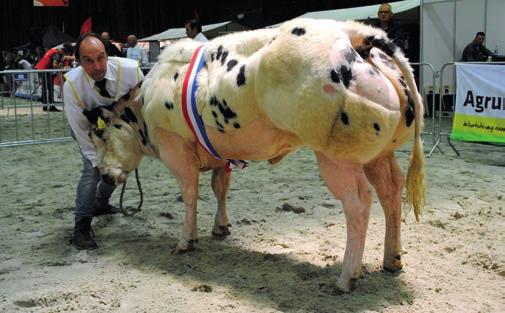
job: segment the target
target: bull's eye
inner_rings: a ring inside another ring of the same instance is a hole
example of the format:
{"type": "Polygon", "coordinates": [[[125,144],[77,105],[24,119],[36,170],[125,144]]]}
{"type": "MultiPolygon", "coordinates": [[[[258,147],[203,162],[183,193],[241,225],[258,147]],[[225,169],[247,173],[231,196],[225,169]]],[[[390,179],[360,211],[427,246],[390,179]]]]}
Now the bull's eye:
{"type": "Polygon", "coordinates": [[[94,129],[95,134],[101,139],[103,139],[104,131],[104,129],[94,129]]]}

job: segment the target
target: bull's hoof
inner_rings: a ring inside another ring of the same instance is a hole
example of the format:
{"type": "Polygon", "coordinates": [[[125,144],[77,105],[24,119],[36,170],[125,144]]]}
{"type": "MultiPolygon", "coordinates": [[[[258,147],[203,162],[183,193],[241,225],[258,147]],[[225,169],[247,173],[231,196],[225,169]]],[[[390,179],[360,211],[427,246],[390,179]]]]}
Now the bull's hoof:
{"type": "Polygon", "coordinates": [[[196,250],[195,249],[195,243],[199,242],[197,241],[199,240],[190,240],[186,242],[183,244],[179,243],[175,249],[174,252],[174,254],[182,254],[196,250]]]}
{"type": "Polygon", "coordinates": [[[344,282],[339,279],[337,282],[335,282],[328,284],[324,283],[319,286],[322,292],[323,292],[330,295],[336,296],[346,294],[351,292],[354,288],[356,279],[352,279],[346,282],[344,282]]]}
{"type": "Polygon", "coordinates": [[[393,258],[394,259],[388,260],[389,261],[384,260],[383,265],[383,269],[388,272],[395,273],[401,270],[402,270],[403,266],[401,261],[401,257],[402,256],[398,255],[393,258]]]}
{"type": "Polygon", "coordinates": [[[338,289],[338,292],[343,293],[350,293],[355,287],[356,278],[353,278],[348,280],[344,280],[339,278],[335,286],[336,292],[338,289]]]}
{"type": "Polygon", "coordinates": [[[216,238],[219,239],[223,239],[230,235],[231,233],[229,229],[231,226],[231,224],[226,224],[228,225],[221,226],[215,225],[212,231],[212,235],[216,238]]]}

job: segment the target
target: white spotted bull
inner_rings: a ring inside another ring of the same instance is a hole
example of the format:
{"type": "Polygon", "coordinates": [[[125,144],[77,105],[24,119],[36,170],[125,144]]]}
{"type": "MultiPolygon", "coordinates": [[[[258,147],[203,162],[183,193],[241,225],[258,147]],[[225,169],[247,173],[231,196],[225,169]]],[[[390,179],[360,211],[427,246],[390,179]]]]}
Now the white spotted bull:
{"type": "MultiPolygon", "coordinates": [[[[402,268],[400,236],[401,196],[404,179],[393,152],[410,137],[414,137],[413,150],[406,181],[407,201],[412,204],[417,218],[424,198],[424,163],[420,134],[422,107],[410,66],[401,51],[395,47],[382,31],[358,23],[303,19],[296,19],[282,24],[279,29],[261,30],[233,34],[217,38],[207,44],[204,56],[206,65],[197,77],[199,87],[196,92],[197,106],[211,144],[224,159],[279,161],[288,153],[304,145],[314,151],[321,175],[333,195],[342,201],[347,223],[347,242],[342,270],[336,285],[342,290],[350,291],[353,280],[361,276],[361,264],[371,204],[370,185],[374,187],[385,213],[386,227],[383,267],[394,272],[402,268]]],[[[218,204],[212,233],[217,236],[229,235],[229,220],[225,201],[232,177],[226,169],[227,161],[214,158],[200,146],[185,120],[181,106],[182,90],[190,59],[200,43],[184,40],[168,47],[141,87],[131,91],[130,95],[118,102],[109,113],[102,113],[108,124],[103,130],[94,129],[92,136],[98,150],[99,168],[104,177],[120,183],[137,167],[142,157],[148,155],[159,158],[175,176],[181,188],[185,209],[185,217],[177,252],[192,250],[197,240],[197,205],[199,172],[212,169],[212,185],[218,204]]]]}

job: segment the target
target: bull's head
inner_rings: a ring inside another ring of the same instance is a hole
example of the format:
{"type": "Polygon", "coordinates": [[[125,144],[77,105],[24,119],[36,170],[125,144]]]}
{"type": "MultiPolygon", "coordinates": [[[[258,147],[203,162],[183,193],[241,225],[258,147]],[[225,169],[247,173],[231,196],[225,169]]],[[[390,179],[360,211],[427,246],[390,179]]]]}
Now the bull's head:
{"type": "Polygon", "coordinates": [[[90,131],[90,137],[96,148],[97,154],[97,163],[104,182],[120,184],[124,182],[130,172],[137,168],[143,156],[148,153],[151,148],[149,143],[147,127],[142,117],[141,104],[136,98],[140,88],[135,88],[117,102],[107,107],[100,107],[84,113],[88,119],[93,125],[90,131]]]}

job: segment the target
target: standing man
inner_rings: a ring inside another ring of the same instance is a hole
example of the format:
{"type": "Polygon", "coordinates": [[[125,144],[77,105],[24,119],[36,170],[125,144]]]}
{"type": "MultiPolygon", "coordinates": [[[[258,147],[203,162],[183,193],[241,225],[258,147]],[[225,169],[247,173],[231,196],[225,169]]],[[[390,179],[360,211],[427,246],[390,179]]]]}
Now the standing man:
{"type": "Polygon", "coordinates": [[[111,42],[109,33],[107,32],[102,32],[101,37],[104,42],[105,43],[108,56],[113,56],[122,57],[124,56],[118,48],[111,42]]]}
{"type": "Polygon", "coordinates": [[[66,81],[64,87],[64,110],[74,137],[78,144],[83,161],[83,168],[81,177],[77,187],[75,217],[75,225],[72,237],[70,241],[77,249],[94,249],[98,247],[91,233],[91,222],[93,216],[117,213],[117,209],[108,204],[110,197],[116,186],[102,182],[97,165],[96,149],[88,135],[91,125],[84,114],[85,110],[91,110],[97,107],[109,105],[116,101],[143,80],[143,75],[140,70],[138,62],[124,58],[108,57],[105,45],[101,38],[96,34],[88,33],[81,36],[76,43],[76,57],[81,65],[65,74],[66,81]]]}
{"type": "Polygon", "coordinates": [[[127,50],[126,55],[127,58],[136,60],[142,65],[144,65],[148,63],[147,52],[141,47],[137,45],[137,37],[134,35],[129,35],[127,38],[127,42],[128,46],[127,50]]]}
{"type": "MultiPolygon", "coordinates": [[[[35,69],[41,70],[58,69],[63,68],[63,60],[65,55],[70,55],[73,53],[73,49],[70,43],[66,43],[60,48],[52,48],[47,51],[41,59],[35,66],[35,69]]],[[[54,89],[53,80],[57,73],[45,72],[39,74],[42,86],[42,91],[43,111],[60,112],[60,110],[54,106],[54,89]]]]}
{"type": "Polygon", "coordinates": [[[208,40],[202,32],[202,28],[199,22],[198,21],[193,19],[194,20],[188,20],[185,24],[185,26],[187,37],[200,42],[208,42],[208,40]]]}
{"type": "Polygon", "coordinates": [[[372,25],[379,28],[385,31],[390,39],[399,47],[404,51],[407,49],[407,34],[401,26],[397,22],[393,20],[393,14],[391,5],[387,3],[384,3],[379,6],[378,15],[378,21],[372,25]]]}
{"type": "Polygon", "coordinates": [[[492,58],[496,55],[489,50],[484,46],[485,38],[485,32],[478,32],[475,36],[474,40],[466,46],[463,52],[461,61],[466,62],[478,62],[487,61],[490,56],[492,58]]]}

